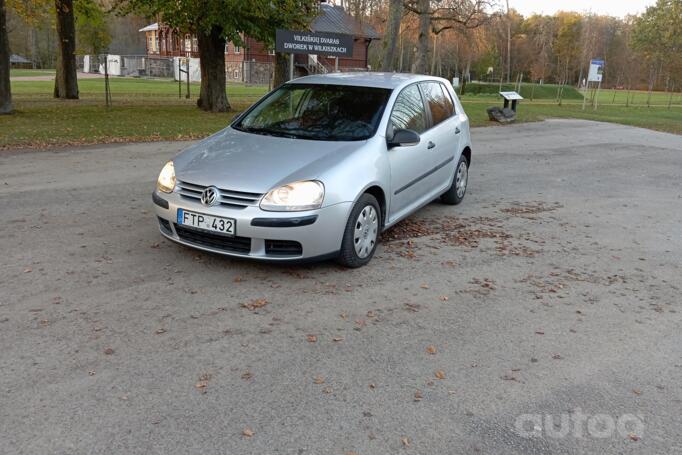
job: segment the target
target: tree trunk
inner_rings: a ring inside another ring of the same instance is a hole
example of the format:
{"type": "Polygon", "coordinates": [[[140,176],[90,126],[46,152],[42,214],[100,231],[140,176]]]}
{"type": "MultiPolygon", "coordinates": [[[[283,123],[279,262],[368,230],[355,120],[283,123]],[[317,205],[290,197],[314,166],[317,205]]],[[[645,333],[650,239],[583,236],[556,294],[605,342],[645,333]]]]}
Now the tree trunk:
{"type": "Polygon", "coordinates": [[[431,14],[430,9],[430,0],[418,0],[419,16],[419,30],[417,42],[417,46],[415,60],[412,66],[412,73],[426,74],[428,70],[429,38],[431,14]]]}
{"type": "Polygon", "coordinates": [[[384,48],[385,52],[382,64],[381,70],[385,72],[393,71],[396,58],[397,43],[399,39],[400,27],[402,16],[403,0],[390,0],[389,5],[388,20],[385,38],[384,39],[384,48]]]}
{"type": "Polygon", "coordinates": [[[230,110],[230,105],[227,98],[226,91],[225,56],[225,47],[226,41],[222,33],[223,29],[214,25],[209,34],[201,33],[198,34],[198,43],[200,58],[201,81],[200,94],[197,104],[202,110],[214,112],[226,112],[230,110]]]}
{"type": "Polygon", "coordinates": [[[289,77],[289,64],[290,58],[289,54],[281,53],[277,52],[275,58],[275,68],[274,75],[273,88],[278,87],[288,81],[289,77]]]}
{"type": "Polygon", "coordinates": [[[73,99],[78,99],[79,95],[77,80],[76,47],[76,36],[73,6],[73,0],[55,0],[56,18],[56,27],[59,41],[54,92],[54,98],[73,99]]]}
{"type": "Polygon", "coordinates": [[[0,114],[9,114],[13,111],[11,95],[10,76],[10,53],[8,41],[8,33],[6,23],[6,13],[4,0],[0,0],[0,114]]]}
{"type": "Polygon", "coordinates": [[[510,83],[511,71],[511,18],[509,4],[509,0],[506,1],[507,11],[507,60],[506,64],[507,68],[507,83],[510,83]]]}

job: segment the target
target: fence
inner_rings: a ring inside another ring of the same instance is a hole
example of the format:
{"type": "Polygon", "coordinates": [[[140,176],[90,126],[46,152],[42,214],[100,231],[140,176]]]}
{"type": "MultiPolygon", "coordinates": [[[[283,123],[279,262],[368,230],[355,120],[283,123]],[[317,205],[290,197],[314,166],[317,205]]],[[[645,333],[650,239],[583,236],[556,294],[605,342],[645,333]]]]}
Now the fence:
{"type": "MultiPolygon", "coordinates": [[[[82,55],[77,57],[79,72],[105,74],[105,61],[107,65],[106,70],[110,76],[152,78],[185,79],[186,75],[185,71],[188,63],[186,57],[162,57],[143,55],[119,55],[108,54],[104,55],[82,55]]],[[[267,62],[259,62],[255,61],[226,62],[226,82],[237,82],[254,85],[269,85],[274,75],[274,64],[267,62]]],[[[195,81],[200,81],[199,58],[191,58],[189,62],[190,80],[195,81]]]]}
{"type": "Polygon", "coordinates": [[[155,57],[136,55],[119,55],[108,54],[104,55],[84,55],[77,58],[79,70],[85,73],[96,73],[105,74],[104,65],[106,61],[108,74],[112,76],[133,77],[168,78],[174,78],[175,74],[174,69],[174,57],[155,57]]]}

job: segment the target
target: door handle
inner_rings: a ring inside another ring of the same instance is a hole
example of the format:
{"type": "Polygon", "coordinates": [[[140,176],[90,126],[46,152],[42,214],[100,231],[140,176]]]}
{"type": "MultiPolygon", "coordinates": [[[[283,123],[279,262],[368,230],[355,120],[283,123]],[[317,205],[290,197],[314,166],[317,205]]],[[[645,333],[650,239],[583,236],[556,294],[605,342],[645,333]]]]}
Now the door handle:
{"type": "Polygon", "coordinates": [[[429,141],[427,147],[428,149],[432,149],[436,147],[436,144],[431,141],[429,141]]]}
{"type": "Polygon", "coordinates": [[[460,128],[458,127],[456,127],[455,132],[456,135],[460,134],[461,132],[460,128]]]}

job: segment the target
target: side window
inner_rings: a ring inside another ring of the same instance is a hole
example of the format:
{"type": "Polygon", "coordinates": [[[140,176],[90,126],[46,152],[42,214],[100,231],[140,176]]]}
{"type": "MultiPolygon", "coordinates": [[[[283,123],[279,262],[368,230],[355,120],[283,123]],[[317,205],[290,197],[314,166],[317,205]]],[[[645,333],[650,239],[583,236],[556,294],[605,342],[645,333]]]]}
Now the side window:
{"type": "Polygon", "coordinates": [[[395,102],[390,119],[389,129],[397,130],[398,129],[410,129],[420,134],[426,130],[426,118],[423,101],[418,86],[415,84],[407,87],[399,94],[395,102]]]}
{"type": "Polygon", "coordinates": [[[447,103],[449,107],[449,111],[451,116],[455,114],[455,110],[454,103],[450,94],[446,86],[444,86],[441,82],[441,87],[444,93],[445,98],[447,103]]]}
{"type": "Polygon", "coordinates": [[[453,112],[452,107],[452,100],[447,97],[447,99],[439,82],[425,82],[420,84],[423,91],[426,103],[431,113],[432,122],[434,126],[442,122],[451,117],[453,112]]]}

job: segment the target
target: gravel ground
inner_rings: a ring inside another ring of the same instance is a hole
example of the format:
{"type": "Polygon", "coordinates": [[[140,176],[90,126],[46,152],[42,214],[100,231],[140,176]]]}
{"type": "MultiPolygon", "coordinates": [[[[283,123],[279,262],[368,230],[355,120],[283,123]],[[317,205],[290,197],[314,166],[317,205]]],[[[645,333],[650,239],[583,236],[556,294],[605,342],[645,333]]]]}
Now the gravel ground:
{"type": "Polygon", "coordinates": [[[0,453],[7,454],[382,454],[501,454],[576,453],[667,454],[682,453],[682,323],[680,299],[682,251],[682,137],[616,125],[570,120],[473,130],[475,146],[469,193],[464,203],[455,208],[433,203],[388,233],[370,266],[346,271],[331,263],[297,267],[256,264],[201,253],[161,240],[149,198],[159,167],[188,143],[135,144],[46,151],[0,152],[0,212],[2,216],[0,282],[0,453]]]}

